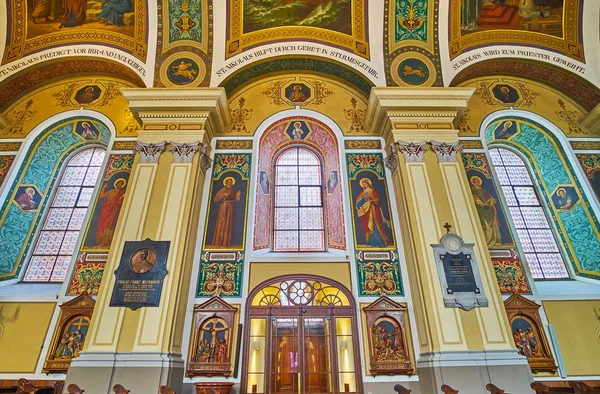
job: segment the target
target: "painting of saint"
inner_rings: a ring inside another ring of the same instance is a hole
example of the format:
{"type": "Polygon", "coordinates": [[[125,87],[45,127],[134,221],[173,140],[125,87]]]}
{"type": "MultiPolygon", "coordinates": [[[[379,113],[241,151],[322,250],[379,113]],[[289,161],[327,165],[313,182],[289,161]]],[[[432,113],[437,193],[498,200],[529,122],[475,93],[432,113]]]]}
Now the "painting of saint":
{"type": "Polygon", "coordinates": [[[517,133],[517,129],[516,122],[515,122],[508,120],[501,123],[499,124],[494,133],[496,139],[508,139],[515,135],[517,133]]]}
{"type": "Polygon", "coordinates": [[[76,127],[76,133],[86,140],[94,140],[98,139],[99,133],[95,126],[93,124],[83,121],[85,122],[78,123],[76,127]]]}
{"type": "Polygon", "coordinates": [[[352,34],[351,6],[351,0],[243,0],[243,33],[249,33],[265,29],[285,26],[312,27],[327,29],[350,35],[352,34]]]}
{"type": "Polygon", "coordinates": [[[26,211],[32,211],[36,210],[41,202],[41,195],[32,187],[22,186],[17,189],[15,196],[15,201],[21,210],[26,211]]]}
{"type": "Polygon", "coordinates": [[[305,139],[308,134],[309,130],[307,125],[303,122],[298,121],[291,123],[286,132],[290,137],[291,139],[296,140],[301,140],[305,139]]]}
{"type": "Polygon", "coordinates": [[[297,103],[300,104],[308,100],[311,96],[311,91],[309,87],[304,84],[293,84],[285,88],[285,95],[287,99],[293,103],[297,103]]]}
{"type": "Polygon", "coordinates": [[[133,272],[140,274],[142,274],[152,270],[156,262],[157,256],[155,251],[147,248],[143,248],[135,252],[131,258],[130,263],[130,267],[133,272]]]}
{"type": "Polygon", "coordinates": [[[562,17],[564,0],[465,0],[461,1],[461,29],[463,35],[479,31],[503,29],[508,30],[522,30],[542,33],[562,37],[562,17]]]}
{"type": "Polygon", "coordinates": [[[334,170],[332,170],[328,178],[327,185],[327,191],[329,194],[333,194],[339,182],[338,171],[334,170]]]}
{"type": "Polygon", "coordinates": [[[90,86],[85,86],[78,91],[75,96],[75,101],[80,104],[84,105],[89,104],[98,99],[100,95],[101,91],[99,87],[95,85],[90,86]]]}
{"type": "Polygon", "coordinates": [[[352,180],[352,190],[354,205],[354,219],[356,236],[356,240],[358,247],[369,248],[390,248],[394,246],[393,232],[385,182],[377,177],[374,173],[363,171],[357,174],[356,179],[352,180]]]}
{"type": "Polygon", "coordinates": [[[567,211],[571,211],[579,201],[579,197],[575,189],[571,186],[559,187],[556,192],[552,196],[552,201],[555,208],[559,210],[567,211]]]}
{"type": "Polygon", "coordinates": [[[83,316],[77,316],[68,323],[65,330],[62,335],[60,340],[55,349],[53,354],[55,359],[70,359],[78,357],[83,347],[88,330],[90,322],[88,318],[83,316]]]}
{"type": "Polygon", "coordinates": [[[513,104],[517,102],[520,98],[519,93],[516,89],[509,85],[505,84],[499,84],[492,87],[492,92],[495,98],[506,104],[513,104]]]}
{"type": "Polygon", "coordinates": [[[545,357],[545,355],[537,333],[532,324],[526,319],[522,317],[518,317],[513,320],[511,324],[513,335],[513,339],[520,354],[528,358],[534,358],[545,357]]]}
{"type": "Polygon", "coordinates": [[[32,4],[28,9],[27,38],[33,38],[52,33],[82,29],[107,30],[121,33],[133,37],[134,33],[134,6],[132,0],[32,0],[32,4]]]}
{"type": "Polygon", "coordinates": [[[232,171],[226,171],[220,178],[213,181],[209,211],[209,215],[205,237],[206,248],[213,249],[238,249],[242,248],[243,240],[245,212],[245,198],[247,181],[242,179],[239,173],[232,171]]]}
{"type": "Polygon", "coordinates": [[[113,174],[107,179],[103,183],[100,189],[97,202],[91,218],[89,227],[84,242],[84,248],[89,249],[109,250],[111,244],[122,205],[124,201],[129,174],[128,172],[120,171],[113,174]]]}
{"type": "Polygon", "coordinates": [[[491,179],[479,171],[470,168],[467,172],[467,176],[469,180],[471,193],[473,198],[484,234],[486,242],[488,246],[511,246],[513,243],[509,228],[503,211],[500,205],[497,191],[491,179]]]}
{"type": "Polygon", "coordinates": [[[259,179],[259,183],[264,195],[266,195],[270,193],[270,184],[266,171],[260,171],[259,179]]]}

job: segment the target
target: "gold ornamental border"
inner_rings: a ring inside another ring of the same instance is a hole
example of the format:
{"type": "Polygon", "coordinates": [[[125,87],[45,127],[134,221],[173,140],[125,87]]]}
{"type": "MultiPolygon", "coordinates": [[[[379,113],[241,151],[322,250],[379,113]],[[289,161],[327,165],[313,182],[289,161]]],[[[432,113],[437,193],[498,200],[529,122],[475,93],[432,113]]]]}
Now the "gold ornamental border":
{"type": "Polygon", "coordinates": [[[581,62],[585,61],[583,46],[579,39],[580,11],[582,0],[564,0],[563,15],[563,37],[558,37],[542,33],[519,30],[491,30],[471,33],[461,37],[461,0],[452,0],[450,14],[450,58],[453,59],[472,48],[482,46],[490,46],[494,44],[528,44],[559,52],[581,62]]]}
{"type": "Polygon", "coordinates": [[[238,54],[251,47],[283,40],[302,39],[318,41],[335,46],[341,47],[370,61],[369,46],[367,40],[367,28],[365,0],[352,0],[352,36],[331,30],[312,27],[292,26],[269,28],[245,34],[243,32],[243,0],[229,0],[230,11],[229,20],[229,38],[226,44],[226,59],[238,54]]]}
{"type": "Polygon", "coordinates": [[[10,63],[34,52],[58,45],[89,43],[96,43],[112,45],[125,49],[141,61],[145,62],[147,54],[147,26],[146,22],[147,8],[146,0],[135,0],[135,14],[134,37],[114,32],[94,29],[76,28],[43,35],[29,39],[27,39],[27,9],[26,0],[11,0],[7,6],[11,7],[12,20],[7,22],[10,26],[10,39],[3,56],[2,64],[10,63]]]}

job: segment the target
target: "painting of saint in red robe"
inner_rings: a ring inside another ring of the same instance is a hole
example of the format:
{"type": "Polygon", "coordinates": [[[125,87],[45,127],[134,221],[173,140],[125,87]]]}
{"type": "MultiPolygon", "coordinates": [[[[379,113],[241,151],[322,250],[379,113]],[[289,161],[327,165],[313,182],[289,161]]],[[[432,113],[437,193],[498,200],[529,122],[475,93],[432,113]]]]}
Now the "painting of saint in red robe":
{"type": "Polygon", "coordinates": [[[375,174],[368,173],[359,173],[356,179],[352,181],[352,190],[355,207],[354,211],[356,239],[358,247],[369,248],[390,248],[394,246],[393,232],[387,196],[387,191],[383,180],[379,180],[375,174]]]}
{"type": "Polygon", "coordinates": [[[243,240],[245,209],[245,190],[246,183],[237,172],[225,172],[219,179],[213,180],[213,184],[205,242],[208,249],[242,249],[243,240]]]}
{"type": "Polygon", "coordinates": [[[117,222],[124,199],[128,180],[129,174],[124,172],[118,172],[103,183],[98,195],[98,199],[84,244],[84,248],[88,248],[105,250],[109,249],[113,238],[117,222]]]}

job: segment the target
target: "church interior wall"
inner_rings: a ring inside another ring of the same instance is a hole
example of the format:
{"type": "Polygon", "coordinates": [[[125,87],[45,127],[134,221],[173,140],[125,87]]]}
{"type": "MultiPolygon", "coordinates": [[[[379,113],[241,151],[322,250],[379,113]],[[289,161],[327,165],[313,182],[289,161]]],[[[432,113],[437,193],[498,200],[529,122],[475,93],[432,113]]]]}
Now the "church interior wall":
{"type": "Polygon", "coordinates": [[[93,360],[99,372],[81,388],[98,393],[117,381],[144,381],[132,393],[168,382],[184,383],[179,393],[191,394],[198,383],[225,381],[240,385],[244,380],[245,353],[255,346],[244,334],[249,322],[248,296],[258,285],[278,276],[316,275],[338,282],[352,294],[356,327],[353,350],[360,366],[356,380],[368,393],[391,392],[396,382],[422,394],[449,376],[466,385],[455,389],[469,394],[488,381],[510,383],[587,381],[600,387],[600,282],[600,159],[598,30],[600,3],[580,0],[534,0],[542,16],[524,17],[524,5],[512,0],[481,2],[466,0],[395,1],[344,0],[335,5],[343,19],[322,21],[310,27],[281,20],[276,24],[244,16],[248,1],[264,8],[267,0],[174,0],[163,4],[134,0],[119,26],[91,18],[104,4],[90,0],[83,24],[67,29],[58,27],[61,17],[54,7],[46,20],[31,15],[32,2],[16,0],[0,4],[0,58],[0,271],[0,348],[11,356],[0,358],[0,380],[84,380],[87,358],[108,351],[118,367],[93,360]],[[27,268],[67,160],[87,147],[102,147],[106,152],[63,283],[25,283],[27,268]],[[322,165],[323,248],[315,253],[274,251],[275,159],[288,147],[303,147],[314,153],[322,165]],[[535,277],[491,152],[500,147],[524,160],[568,275],[554,281],[535,277]],[[108,307],[124,241],[170,239],[172,248],[159,308],[132,309],[108,307]],[[449,308],[435,268],[432,245],[450,231],[474,246],[473,254],[489,305],[468,310],[449,308]],[[230,377],[191,376],[186,369],[200,355],[195,309],[215,295],[236,310],[232,325],[230,377]],[[373,335],[365,310],[384,295],[405,309],[406,352],[414,371],[387,375],[374,372],[368,339],[373,335]],[[84,295],[97,299],[89,338],[85,338],[71,370],[43,372],[60,329],[61,306],[84,295]],[[380,240],[370,244],[365,232],[370,223],[361,223],[357,205],[367,182],[381,203],[380,240]],[[176,101],[175,92],[198,88],[198,103],[215,99],[201,89],[221,85],[227,97],[210,110],[159,106],[176,101]],[[450,85],[474,91],[467,105],[454,116],[444,113],[450,85]],[[527,339],[511,313],[512,302],[536,311],[527,320],[537,335],[527,339]],[[394,96],[398,86],[416,102],[429,94],[424,88],[437,87],[441,93],[418,109],[394,96]],[[441,136],[445,143],[461,142],[452,162],[434,149],[432,141],[441,136]],[[133,88],[165,88],[136,109],[133,88]],[[228,238],[216,236],[224,215],[234,215],[228,238]],[[38,195],[30,207],[16,200],[34,185],[38,195]],[[407,153],[403,143],[419,144],[424,140],[424,152],[407,153]],[[164,143],[156,162],[148,161],[148,149],[164,143]],[[175,144],[196,144],[189,159],[175,144]],[[45,138],[59,136],[49,149],[37,150],[45,138]],[[504,28],[485,24],[504,15],[504,28]],[[375,111],[386,112],[379,122],[367,117],[375,111]],[[478,16],[464,16],[467,7],[477,7],[478,16]],[[223,199],[236,208],[222,213],[223,199]],[[481,209],[481,197],[488,198],[488,210],[481,209]],[[168,379],[153,371],[164,366],[168,379]],[[92,123],[92,134],[84,130],[84,123],[92,123]],[[7,216],[11,208],[20,218],[7,216]]]}

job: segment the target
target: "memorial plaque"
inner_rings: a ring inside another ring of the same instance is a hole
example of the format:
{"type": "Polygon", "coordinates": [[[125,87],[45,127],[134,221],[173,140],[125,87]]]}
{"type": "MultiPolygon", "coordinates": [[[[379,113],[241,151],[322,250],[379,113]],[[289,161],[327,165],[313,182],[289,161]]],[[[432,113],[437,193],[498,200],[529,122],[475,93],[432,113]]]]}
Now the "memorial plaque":
{"type": "Polygon", "coordinates": [[[462,253],[455,255],[448,253],[444,255],[440,255],[440,259],[442,260],[448,286],[447,291],[448,294],[452,294],[456,292],[473,292],[479,295],[480,291],[476,284],[471,261],[471,255],[462,253]]]}
{"type": "Polygon", "coordinates": [[[147,239],[143,241],[129,241],[125,242],[119,266],[115,271],[116,278],[110,303],[110,307],[127,307],[135,310],[141,307],[159,307],[164,278],[168,273],[166,267],[170,241],[154,241],[147,239]]]}
{"type": "Polygon", "coordinates": [[[447,225],[448,232],[442,237],[439,244],[431,244],[434,250],[441,286],[443,291],[444,303],[446,307],[455,307],[469,310],[475,307],[484,307],[488,306],[488,301],[484,294],[483,288],[473,249],[474,244],[466,244],[459,235],[449,232],[449,225],[447,225]]]}

